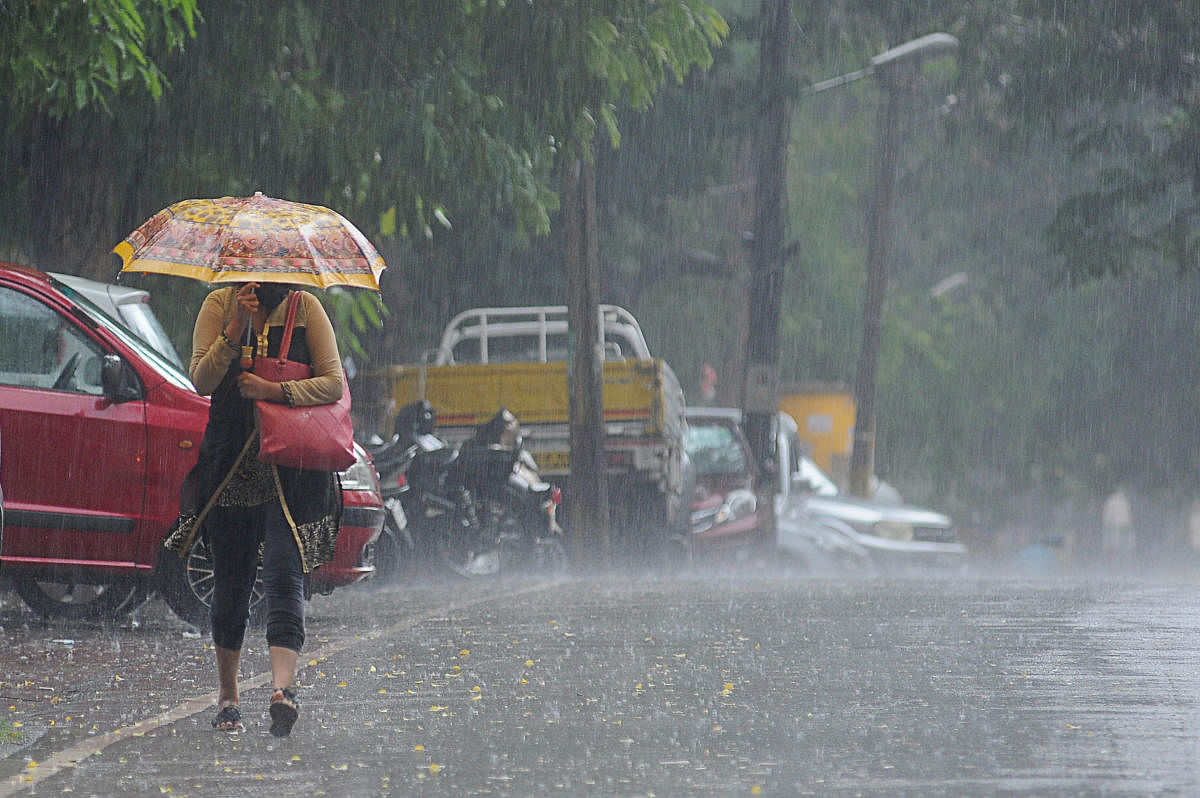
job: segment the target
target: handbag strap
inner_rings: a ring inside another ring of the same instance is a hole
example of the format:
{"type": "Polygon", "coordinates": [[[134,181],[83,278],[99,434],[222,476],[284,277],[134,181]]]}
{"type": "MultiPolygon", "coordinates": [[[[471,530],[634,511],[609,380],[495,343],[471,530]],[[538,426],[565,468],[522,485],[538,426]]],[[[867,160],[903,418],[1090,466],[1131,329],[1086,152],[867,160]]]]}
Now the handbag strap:
{"type": "Polygon", "coordinates": [[[292,290],[289,295],[285,324],[278,354],[278,359],[283,360],[289,359],[291,341],[294,328],[294,324],[298,306],[301,298],[299,290],[292,290]]]}
{"type": "Polygon", "coordinates": [[[234,462],[217,488],[211,495],[203,508],[196,518],[188,535],[178,555],[181,559],[185,558],[188,551],[201,525],[236,472],[254,440],[258,438],[259,433],[256,428],[247,439],[234,462]]]}

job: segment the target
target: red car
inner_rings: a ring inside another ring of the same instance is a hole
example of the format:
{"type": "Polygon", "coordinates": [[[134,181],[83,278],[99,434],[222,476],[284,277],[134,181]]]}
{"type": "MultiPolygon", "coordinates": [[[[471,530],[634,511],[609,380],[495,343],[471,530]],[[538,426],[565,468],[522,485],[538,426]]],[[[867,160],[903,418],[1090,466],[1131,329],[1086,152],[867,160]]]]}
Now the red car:
{"type": "MultiPolygon", "coordinates": [[[[0,570],[31,607],[45,614],[74,617],[119,615],[135,608],[156,589],[182,618],[198,623],[207,614],[207,554],[198,546],[185,561],[163,549],[160,543],[177,516],[180,485],[195,458],[207,419],[209,400],[197,394],[184,372],[73,288],[37,270],[0,262],[0,422],[6,455],[2,475],[4,525],[0,570]]],[[[335,560],[310,574],[309,589],[321,593],[359,580],[373,573],[368,552],[382,525],[383,510],[374,469],[365,451],[359,449],[359,461],[343,474],[345,512],[335,560]]]]}
{"type": "Polygon", "coordinates": [[[691,500],[691,521],[690,550],[696,552],[733,548],[757,549],[768,552],[774,550],[775,536],[769,517],[760,507],[755,488],[758,472],[750,447],[741,429],[742,411],[734,408],[699,407],[686,409],[687,428],[685,447],[689,463],[690,481],[695,484],[691,500]]]}

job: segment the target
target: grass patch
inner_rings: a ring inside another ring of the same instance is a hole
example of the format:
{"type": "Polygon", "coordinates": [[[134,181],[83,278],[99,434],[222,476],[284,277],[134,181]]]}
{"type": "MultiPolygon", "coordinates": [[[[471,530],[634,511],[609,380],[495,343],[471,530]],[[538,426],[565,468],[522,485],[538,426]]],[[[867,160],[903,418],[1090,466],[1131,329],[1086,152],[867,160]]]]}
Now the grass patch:
{"type": "Polygon", "coordinates": [[[0,714],[0,744],[13,744],[20,743],[23,739],[23,735],[19,728],[11,721],[6,717],[0,714]]]}

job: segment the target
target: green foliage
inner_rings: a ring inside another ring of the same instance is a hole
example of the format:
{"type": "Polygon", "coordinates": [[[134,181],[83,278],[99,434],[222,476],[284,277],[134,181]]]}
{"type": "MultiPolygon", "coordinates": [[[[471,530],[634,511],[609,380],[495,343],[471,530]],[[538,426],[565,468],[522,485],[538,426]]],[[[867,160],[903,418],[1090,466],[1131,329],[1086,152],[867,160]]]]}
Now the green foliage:
{"type": "MultiPolygon", "coordinates": [[[[347,353],[375,364],[410,360],[433,340],[449,315],[470,305],[561,302],[566,294],[556,188],[559,165],[597,137],[611,146],[596,148],[604,298],[630,306],[690,391],[704,362],[717,366],[723,386],[734,383],[748,262],[743,238],[755,111],[760,0],[588,0],[537,3],[485,0],[261,4],[244,0],[134,2],[144,30],[118,15],[110,28],[92,27],[88,13],[129,3],[8,3],[0,14],[0,107],[11,131],[0,145],[0,195],[10,212],[0,227],[0,249],[39,258],[45,213],[71,195],[92,196],[87,145],[111,153],[112,215],[74,225],[107,247],[158,209],[182,197],[263,192],[334,206],[384,250],[386,315],[362,293],[326,296],[347,353]],[[110,44],[114,37],[133,42],[143,57],[110,44]],[[34,176],[29,164],[55,164],[34,176]]],[[[1126,478],[1143,491],[1180,492],[1200,478],[1200,443],[1191,423],[1198,392],[1187,357],[1197,346],[1200,103],[1195,65],[1200,12],[1187,3],[921,0],[792,1],[797,36],[789,76],[796,87],[788,180],[790,242],[780,332],[782,378],[849,382],[855,373],[862,320],[865,202],[871,187],[880,87],[870,78],[823,94],[802,97],[801,86],[860,68],[876,53],[931,31],[950,31],[963,43],[957,55],[914,74],[906,96],[879,390],[878,471],[915,499],[975,508],[1023,486],[1071,496],[1126,478]],[[960,272],[967,281],[935,298],[930,290],[960,272]]],[[[151,285],[157,306],[186,345],[201,287],[164,279],[151,285]]]]}
{"type": "Polygon", "coordinates": [[[350,355],[361,361],[369,360],[368,355],[362,344],[362,337],[372,331],[383,327],[388,312],[379,295],[373,292],[349,289],[340,289],[334,288],[325,292],[322,298],[331,316],[338,321],[337,326],[339,353],[344,357],[350,355]]]}
{"type": "MultiPolygon", "coordinates": [[[[693,64],[707,64],[724,31],[722,19],[701,0],[574,2],[545,6],[522,3],[415,0],[384,6],[362,0],[343,3],[299,2],[276,6],[242,0],[210,0],[188,48],[146,64],[145,79],[171,91],[142,94],[112,92],[101,98],[121,124],[115,126],[86,108],[65,119],[64,142],[77,135],[110,143],[113,152],[128,153],[107,183],[116,204],[95,206],[112,217],[89,220],[102,240],[116,240],[157,210],[182,197],[263,193],[335,207],[387,250],[386,302],[403,304],[421,274],[400,285],[403,259],[457,250],[464,234],[482,242],[493,223],[508,231],[504,249],[528,246],[532,237],[549,234],[559,201],[554,187],[564,146],[591,139],[601,127],[614,144],[620,140],[617,106],[630,100],[645,107],[667,74],[682,77],[693,64]]],[[[43,3],[19,18],[37,32],[79,33],[63,40],[64,52],[46,55],[59,69],[69,69],[76,54],[88,55],[94,31],[82,20],[66,26],[61,19],[89,7],[105,14],[109,4],[43,3]]],[[[44,178],[65,193],[74,167],[67,162],[30,182],[21,164],[57,161],[30,157],[25,137],[10,138],[0,165],[14,179],[2,181],[10,207],[33,208],[26,198],[44,178]]],[[[162,29],[170,46],[193,24],[194,4],[161,0],[153,16],[147,3],[140,17],[121,18],[130,39],[162,29]]],[[[38,239],[39,222],[31,211],[27,229],[10,224],[8,247],[29,248],[36,262],[65,263],[71,254],[39,251],[62,238],[38,239]]],[[[335,303],[333,310],[350,336],[370,323],[370,311],[358,303],[335,303]]],[[[59,107],[42,107],[22,93],[6,101],[30,117],[29,132],[60,113],[59,107]]],[[[485,264],[471,251],[461,284],[469,284],[485,264]]],[[[351,338],[349,348],[360,353],[361,341],[351,338]]]]}
{"type": "Polygon", "coordinates": [[[1009,60],[1000,108],[1027,136],[1040,129],[1064,135],[1089,176],[1055,214],[1047,239],[1054,253],[1061,256],[1068,276],[1077,281],[1126,272],[1145,256],[1161,252],[1185,270],[1199,268],[1200,160],[1200,73],[1195,63],[1200,43],[1200,8],[1193,3],[1120,0],[1087,7],[1087,13],[1047,0],[1012,3],[1014,14],[999,30],[999,52],[1009,60]]]}
{"type": "Polygon", "coordinates": [[[128,85],[138,85],[156,100],[163,93],[165,78],[150,52],[161,44],[170,50],[182,47],[186,39],[194,34],[198,14],[196,0],[92,0],[88,2],[27,2],[8,2],[0,10],[0,97],[5,97],[10,113],[37,110],[57,119],[91,107],[111,108],[112,100],[128,85]]]}
{"type": "MultiPolygon", "coordinates": [[[[811,82],[860,68],[874,53],[933,30],[951,31],[963,42],[958,58],[922,72],[906,97],[879,391],[877,470],[909,496],[963,513],[996,510],[1015,491],[1083,499],[1104,493],[1119,479],[1148,494],[1179,496],[1200,475],[1199,447],[1185,408],[1198,398],[1189,367],[1178,360],[1196,347],[1197,324],[1188,315],[1199,278],[1170,269],[1195,257],[1191,188],[1182,177],[1192,114],[1168,92],[1150,91],[1131,103],[1126,76],[1112,83],[1090,74],[1061,75],[1065,47],[1088,48],[1085,37],[1036,35],[1034,15],[1054,5],[879,2],[797,3],[794,8],[801,32],[794,55],[798,80],[811,82]],[[966,281],[935,298],[930,291],[956,273],[966,281]],[[1043,93],[1054,80],[1070,81],[1025,102],[1032,83],[1043,93]],[[949,91],[958,96],[949,116],[942,113],[949,91]]],[[[739,378],[721,369],[728,352],[739,346],[737,310],[747,273],[698,276],[679,270],[684,250],[706,250],[724,264],[736,260],[727,207],[712,200],[731,178],[738,130],[754,117],[744,104],[756,68],[752,3],[724,5],[733,33],[710,71],[690,82],[677,100],[667,87],[649,115],[625,127],[622,148],[601,168],[605,255],[616,298],[628,301],[691,392],[703,361],[717,365],[723,383],[739,378]]],[[[780,332],[782,378],[851,383],[857,365],[864,272],[864,213],[877,132],[878,85],[866,80],[796,101],[789,162],[790,236],[798,246],[787,267],[780,332]]],[[[1066,29],[1096,36],[1115,27],[1102,8],[1084,22],[1080,7],[1066,29]]],[[[1154,58],[1138,60],[1133,74],[1142,74],[1154,58]]]]}
{"type": "Polygon", "coordinates": [[[24,735],[16,725],[6,715],[0,714],[0,744],[15,744],[19,743],[24,739],[24,735]]]}

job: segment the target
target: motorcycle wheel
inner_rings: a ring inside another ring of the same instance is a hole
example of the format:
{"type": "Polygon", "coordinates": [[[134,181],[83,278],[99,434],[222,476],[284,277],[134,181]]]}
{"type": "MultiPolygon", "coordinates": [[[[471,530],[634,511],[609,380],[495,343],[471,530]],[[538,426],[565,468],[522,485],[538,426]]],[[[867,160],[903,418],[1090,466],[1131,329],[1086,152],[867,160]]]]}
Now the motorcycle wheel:
{"type": "MultiPolygon", "coordinates": [[[[175,614],[183,620],[198,627],[207,627],[209,623],[212,596],[214,589],[213,562],[206,541],[198,537],[183,559],[174,553],[163,549],[158,562],[159,591],[165,601],[175,614]]],[[[264,620],[266,610],[265,593],[262,581],[262,569],[260,564],[257,571],[250,602],[250,618],[252,623],[260,623],[264,620]]]]}
{"type": "Polygon", "coordinates": [[[465,540],[448,540],[443,537],[437,543],[437,559],[453,574],[466,579],[474,579],[498,576],[502,571],[500,552],[497,546],[484,547],[473,545],[465,540]]]}
{"type": "Polygon", "coordinates": [[[569,567],[569,560],[564,542],[558,536],[554,537],[547,537],[534,541],[530,565],[533,572],[541,575],[554,576],[565,574],[569,567]]]}
{"type": "Polygon", "coordinates": [[[385,514],[385,520],[379,536],[375,544],[372,560],[376,570],[371,582],[390,583],[404,577],[413,568],[413,555],[411,543],[389,514],[385,514]]]}
{"type": "Polygon", "coordinates": [[[469,507],[460,504],[454,511],[441,514],[427,529],[427,538],[431,544],[434,558],[452,574],[465,579],[494,578],[502,574],[501,541],[506,516],[505,509],[478,496],[473,496],[469,507]]]}
{"type": "Polygon", "coordinates": [[[499,543],[500,569],[507,574],[515,572],[548,576],[559,575],[565,572],[569,564],[566,548],[560,536],[545,534],[547,524],[540,511],[529,507],[524,497],[506,493],[494,499],[481,501],[481,517],[489,527],[490,536],[499,543]]]}
{"type": "Polygon", "coordinates": [[[23,600],[30,608],[44,616],[74,620],[99,620],[120,618],[143,604],[149,596],[149,591],[141,580],[131,577],[103,584],[47,581],[32,579],[15,579],[14,587],[23,600]]]}

